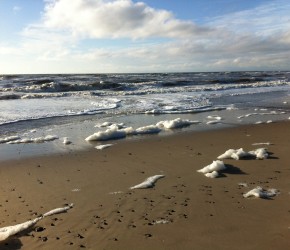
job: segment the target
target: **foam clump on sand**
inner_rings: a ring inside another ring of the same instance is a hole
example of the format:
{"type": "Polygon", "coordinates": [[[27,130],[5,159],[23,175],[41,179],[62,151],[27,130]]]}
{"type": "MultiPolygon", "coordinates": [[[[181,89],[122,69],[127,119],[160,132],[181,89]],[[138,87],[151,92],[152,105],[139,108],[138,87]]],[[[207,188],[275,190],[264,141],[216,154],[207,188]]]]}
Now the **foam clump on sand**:
{"type": "Polygon", "coordinates": [[[217,178],[219,175],[220,174],[216,171],[214,171],[210,173],[206,173],[205,176],[209,178],[217,178]]]}
{"type": "Polygon", "coordinates": [[[211,125],[220,123],[220,121],[218,120],[213,120],[206,122],[207,125],[211,125]]]}
{"type": "Polygon", "coordinates": [[[100,131],[93,134],[89,136],[84,140],[88,141],[103,141],[113,139],[118,139],[126,137],[127,133],[124,130],[114,127],[112,128],[108,128],[108,129],[104,131],[100,131]]]}
{"type": "Polygon", "coordinates": [[[155,125],[150,125],[138,128],[136,130],[131,127],[127,127],[120,129],[116,126],[112,126],[112,125],[106,130],[97,132],[89,136],[84,140],[89,141],[102,141],[114,139],[119,139],[124,138],[128,135],[150,134],[160,133],[161,129],[155,125]]]}
{"type": "Polygon", "coordinates": [[[253,151],[251,151],[248,153],[256,157],[256,159],[267,159],[269,155],[267,152],[268,151],[264,148],[259,148],[253,151]]]}
{"type": "Polygon", "coordinates": [[[241,187],[248,187],[248,184],[243,182],[237,184],[241,187]]]}
{"type": "Polygon", "coordinates": [[[195,123],[199,123],[199,121],[196,121],[184,120],[180,118],[177,118],[173,120],[160,121],[155,125],[149,125],[137,128],[138,129],[134,129],[131,127],[125,127],[123,123],[119,124],[112,123],[108,122],[106,122],[100,125],[97,125],[97,127],[106,127],[108,128],[104,131],[100,131],[93,134],[89,136],[84,140],[89,141],[102,141],[114,139],[119,139],[124,138],[128,135],[133,135],[152,134],[156,134],[162,131],[162,129],[168,129],[181,128],[195,123]]]}
{"type": "Polygon", "coordinates": [[[177,118],[173,120],[167,120],[158,122],[156,125],[159,127],[167,129],[172,129],[185,127],[190,125],[200,123],[199,121],[193,121],[185,119],[177,118]]]}
{"type": "Polygon", "coordinates": [[[107,121],[108,122],[104,122],[100,124],[97,124],[93,127],[102,128],[116,128],[120,129],[125,127],[124,123],[115,123],[107,121]]]}
{"type": "Polygon", "coordinates": [[[209,119],[222,120],[222,117],[215,115],[211,115],[206,117],[209,119]]]}
{"type": "Polygon", "coordinates": [[[161,219],[162,220],[157,220],[153,221],[154,226],[155,225],[162,224],[167,224],[171,222],[169,220],[161,219]]]}
{"type": "Polygon", "coordinates": [[[268,154],[265,148],[259,148],[255,150],[247,152],[242,149],[244,148],[239,148],[241,149],[230,149],[221,155],[216,158],[220,160],[227,159],[233,159],[237,160],[251,158],[261,159],[265,159],[268,158],[268,154]]]}
{"type": "Polygon", "coordinates": [[[244,152],[243,148],[239,148],[241,149],[230,149],[228,150],[223,154],[217,157],[217,159],[221,160],[226,159],[233,159],[238,160],[244,158],[250,157],[251,155],[245,151],[244,152]]]}
{"type": "Polygon", "coordinates": [[[73,203],[69,205],[64,207],[58,208],[51,210],[44,214],[32,220],[27,221],[23,223],[11,226],[0,228],[0,242],[5,240],[9,238],[9,237],[21,232],[33,226],[40,220],[48,216],[50,216],[56,214],[65,212],[73,207],[73,203]]]}
{"type": "MultiPolygon", "coordinates": [[[[125,128],[125,127],[123,123],[113,123],[110,125],[106,127],[111,128],[115,128],[120,129],[125,128]]],[[[100,127],[104,127],[106,126],[102,126],[100,127]]]]}
{"type": "Polygon", "coordinates": [[[268,198],[276,196],[279,192],[277,189],[270,189],[266,190],[259,186],[255,188],[244,194],[243,195],[244,198],[256,197],[259,198],[268,198]]]}
{"type": "Polygon", "coordinates": [[[114,192],[110,192],[109,195],[113,195],[122,194],[124,192],[122,191],[116,191],[114,192]]]}
{"type": "Polygon", "coordinates": [[[139,184],[129,188],[132,189],[143,189],[150,188],[154,187],[155,184],[160,178],[164,178],[166,176],[162,175],[153,175],[155,176],[148,177],[146,180],[139,184]]]}
{"type": "Polygon", "coordinates": [[[135,134],[155,134],[160,132],[162,130],[156,125],[149,125],[147,126],[141,127],[136,129],[135,132],[135,134]]]}
{"type": "Polygon", "coordinates": [[[109,147],[113,146],[113,144],[101,144],[103,145],[99,145],[95,147],[96,149],[101,150],[102,150],[109,147]]]}
{"type": "Polygon", "coordinates": [[[206,166],[201,169],[200,169],[196,171],[205,174],[205,176],[211,178],[215,178],[219,176],[219,171],[227,169],[226,168],[226,167],[223,162],[224,161],[216,160],[218,161],[214,161],[210,164],[206,166]]]}
{"type": "Polygon", "coordinates": [[[112,125],[114,123],[110,122],[106,121],[108,122],[102,122],[104,123],[95,125],[95,127],[107,127],[112,125]]]}
{"type": "Polygon", "coordinates": [[[47,135],[47,136],[32,138],[20,138],[15,140],[11,140],[5,143],[9,144],[13,144],[36,143],[42,143],[55,140],[58,139],[58,136],[52,135],[47,135]]]}
{"type": "Polygon", "coordinates": [[[253,146],[264,145],[273,145],[273,143],[269,142],[262,142],[258,143],[254,143],[252,144],[253,146]]]}
{"type": "Polygon", "coordinates": [[[2,143],[0,144],[9,142],[13,141],[18,140],[21,138],[18,136],[8,136],[10,137],[0,138],[0,143],[2,143]]]}
{"type": "Polygon", "coordinates": [[[68,145],[72,143],[68,138],[69,137],[64,137],[63,140],[63,144],[68,145]]]}

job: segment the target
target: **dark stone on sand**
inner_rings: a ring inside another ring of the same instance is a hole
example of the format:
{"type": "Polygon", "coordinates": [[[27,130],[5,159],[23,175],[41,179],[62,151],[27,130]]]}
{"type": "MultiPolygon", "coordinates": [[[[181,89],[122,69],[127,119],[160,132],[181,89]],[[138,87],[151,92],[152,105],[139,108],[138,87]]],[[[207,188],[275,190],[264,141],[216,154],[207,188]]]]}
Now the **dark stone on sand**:
{"type": "Polygon", "coordinates": [[[43,237],[42,240],[44,242],[45,242],[49,239],[47,237],[43,237]]]}
{"type": "Polygon", "coordinates": [[[80,234],[78,234],[77,237],[80,237],[78,238],[83,239],[85,237],[80,234]]]}
{"type": "Polygon", "coordinates": [[[34,231],[37,232],[41,232],[45,230],[45,228],[40,226],[37,226],[34,231]]]}

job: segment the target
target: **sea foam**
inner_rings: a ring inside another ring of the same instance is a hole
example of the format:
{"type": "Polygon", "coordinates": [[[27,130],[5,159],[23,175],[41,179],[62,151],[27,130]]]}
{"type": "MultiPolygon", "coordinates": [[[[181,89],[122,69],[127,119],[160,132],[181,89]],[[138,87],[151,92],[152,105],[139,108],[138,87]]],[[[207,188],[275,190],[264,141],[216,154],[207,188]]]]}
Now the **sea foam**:
{"type": "Polygon", "coordinates": [[[73,203],[69,205],[64,207],[58,208],[51,210],[36,218],[32,220],[27,221],[23,223],[11,226],[0,228],[0,242],[5,240],[11,236],[12,236],[25,230],[33,226],[40,220],[48,216],[54,215],[55,214],[62,213],[67,211],[73,207],[73,203]]]}
{"type": "Polygon", "coordinates": [[[10,144],[17,144],[34,143],[42,143],[56,140],[57,138],[58,140],[58,136],[54,135],[47,135],[47,136],[32,138],[20,138],[19,136],[19,138],[15,140],[11,140],[5,143],[10,144]]]}
{"type": "Polygon", "coordinates": [[[89,136],[84,140],[89,141],[102,141],[116,139],[124,138],[129,135],[155,134],[156,134],[162,131],[162,129],[168,129],[181,128],[195,123],[199,123],[199,121],[196,121],[184,120],[180,118],[177,118],[173,120],[159,121],[155,126],[154,124],[141,127],[135,129],[131,127],[125,127],[123,123],[119,124],[107,122],[94,126],[97,127],[106,127],[108,128],[104,131],[99,131],[89,136]]]}
{"type": "Polygon", "coordinates": [[[68,138],[69,137],[64,137],[63,140],[63,144],[68,145],[72,143],[68,138]]]}
{"type": "Polygon", "coordinates": [[[156,125],[159,127],[167,129],[172,129],[185,127],[190,125],[200,123],[199,121],[193,121],[185,119],[177,118],[173,120],[167,120],[158,122],[156,125]]]}
{"type": "Polygon", "coordinates": [[[160,127],[159,127],[156,125],[149,125],[147,126],[141,127],[136,129],[135,132],[137,134],[155,134],[160,132],[161,131],[160,127]]]}
{"type": "Polygon", "coordinates": [[[210,164],[206,166],[201,169],[200,169],[196,171],[205,174],[205,176],[211,178],[215,178],[219,176],[219,171],[225,170],[226,168],[226,167],[223,162],[224,161],[216,160],[218,161],[214,161],[210,164]]]}
{"type": "Polygon", "coordinates": [[[102,144],[104,145],[99,145],[95,147],[96,149],[101,150],[102,150],[109,147],[113,146],[113,144],[102,144]]]}
{"type": "Polygon", "coordinates": [[[276,196],[279,192],[277,189],[269,189],[267,190],[262,188],[262,187],[259,186],[251,190],[244,194],[243,195],[244,198],[254,197],[261,198],[268,198],[276,196]]]}
{"type": "Polygon", "coordinates": [[[214,171],[210,173],[206,173],[205,176],[209,178],[217,178],[219,175],[220,174],[216,171],[214,171]]]}
{"type": "Polygon", "coordinates": [[[233,159],[237,160],[251,158],[261,159],[265,159],[268,158],[269,155],[266,149],[264,148],[258,148],[258,149],[247,152],[242,149],[244,148],[239,148],[241,149],[230,149],[221,155],[216,158],[220,160],[227,159],[233,159]]]}
{"type": "Polygon", "coordinates": [[[197,170],[197,172],[204,173],[204,174],[209,173],[214,171],[218,171],[223,170],[225,169],[225,165],[224,165],[223,161],[217,160],[218,161],[214,161],[210,164],[206,166],[201,169],[197,170]]]}
{"type": "Polygon", "coordinates": [[[0,138],[0,143],[2,143],[0,144],[5,143],[18,140],[21,138],[18,136],[8,136],[10,137],[0,138]]]}
{"type": "Polygon", "coordinates": [[[160,178],[164,178],[166,176],[162,175],[153,175],[155,176],[148,177],[146,180],[139,184],[129,188],[132,189],[143,189],[150,188],[154,187],[155,184],[160,178]]]}
{"type": "Polygon", "coordinates": [[[89,136],[84,140],[88,141],[103,141],[112,139],[116,139],[125,138],[127,134],[124,130],[120,130],[117,128],[110,128],[104,131],[100,131],[93,134],[89,136]]]}

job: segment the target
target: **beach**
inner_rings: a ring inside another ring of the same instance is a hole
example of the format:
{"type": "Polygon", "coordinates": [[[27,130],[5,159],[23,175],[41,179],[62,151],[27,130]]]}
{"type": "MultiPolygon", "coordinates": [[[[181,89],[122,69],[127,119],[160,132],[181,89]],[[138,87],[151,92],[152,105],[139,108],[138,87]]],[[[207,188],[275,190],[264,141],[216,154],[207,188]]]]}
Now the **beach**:
{"type": "Polygon", "coordinates": [[[289,232],[289,159],[290,133],[288,121],[265,124],[256,124],[206,131],[187,131],[165,136],[149,136],[140,140],[120,140],[111,147],[100,150],[93,148],[81,151],[61,152],[54,154],[2,161],[0,171],[1,191],[0,210],[1,222],[0,227],[10,226],[33,219],[50,210],[73,203],[73,207],[65,212],[46,217],[30,228],[0,243],[0,249],[227,249],[287,249],[290,243],[289,232]],[[208,178],[197,170],[209,165],[228,149],[237,149],[242,148],[247,152],[261,147],[266,148],[270,156],[265,159],[227,159],[223,160],[226,167],[217,178],[208,178]],[[243,194],[258,186],[267,189],[273,188],[277,190],[274,196],[261,198],[255,197],[244,198],[243,194]],[[129,189],[148,178],[157,175],[163,176],[151,188],[139,189],[129,189]]]}
{"type": "Polygon", "coordinates": [[[18,1],[0,1],[0,10],[2,18],[0,52],[2,61],[0,71],[0,250],[77,250],[82,249],[107,250],[284,250],[290,247],[290,72],[290,24],[289,20],[290,1],[202,1],[64,0],[18,1]]]}

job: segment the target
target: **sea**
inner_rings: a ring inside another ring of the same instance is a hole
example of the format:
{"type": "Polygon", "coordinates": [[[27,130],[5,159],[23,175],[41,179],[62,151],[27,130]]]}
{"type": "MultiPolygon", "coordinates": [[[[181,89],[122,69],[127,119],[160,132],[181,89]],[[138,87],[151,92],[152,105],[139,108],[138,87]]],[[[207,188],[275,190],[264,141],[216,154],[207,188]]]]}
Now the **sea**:
{"type": "Polygon", "coordinates": [[[199,121],[198,125],[186,126],[187,128],[167,130],[161,134],[171,134],[185,129],[190,130],[212,129],[242,124],[259,123],[269,123],[289,119],[290,95],[290,72],[272,71],[249,72],[205,72],[183,73],[101,74],[82,74],[0,75],[0,159],[12,158],[30,155],[63,151],[88,147],[93,145],[85,141],[86,137],[100,130],[104,122],[108,122],[136,128],[151,125],[163,120],[171,121],[175,119],[199,121]],[[71,143],[64,145],[63,140],[65,136],[71,143]],[[46,140],[35,140],[35,138],[49,138],[46,140]]]}

